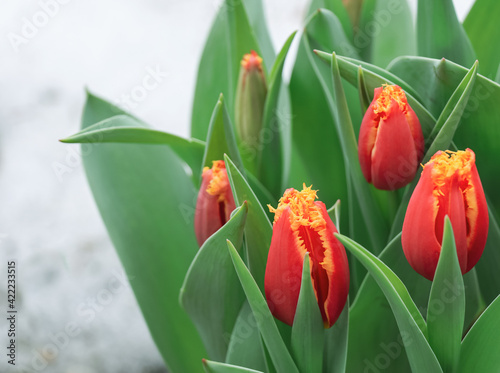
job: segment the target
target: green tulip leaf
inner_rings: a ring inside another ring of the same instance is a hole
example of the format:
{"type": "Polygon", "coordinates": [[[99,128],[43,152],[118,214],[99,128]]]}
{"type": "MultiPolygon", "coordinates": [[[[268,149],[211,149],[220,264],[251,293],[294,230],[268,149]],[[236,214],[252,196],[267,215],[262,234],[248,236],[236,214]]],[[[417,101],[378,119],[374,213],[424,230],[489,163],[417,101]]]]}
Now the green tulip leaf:
{"type": "Polygon", "coordinates": [[[393,59],[402,55],[414,55],[416,52],[416,41],[412,15],[407,0],[376,0],[372,19],[372,27],[362,30],[371,36],[371,55],[369,59],[373,64],[384,67],[393,59]]]}
{"type": "Polygon", "coordinates": [[[298,367],[301,372],[318,373],[322,373],[323,360],[324,338],[325,332],[323,319],[320,311],[311,279],[310,262],[309,254],[305,253],[300,291],[297,306],[292,328],[291,343],[293,354],[298,367]]]}
{"type": "Polygon", "coordinates": [[[489,207],[489,230],[486,245],[482,256],[476,265],[476,270],[482,294],[486,302],[492,302],[500,293],[500,276],[498,276],[498,268],[500,268],[500,250],[498,249],[500,246],[500,229],[495,215],[489,207]]]}
{"type": "Polygon", "coordinates": [[[460,83],[448,101],[437,121],[430,136],[427,141],[432,141],[431,145],[428,149],[423,161],[424,165],[438,150],[447,150],[451,144],[459,123],[466,107],[476,79],[478,66],[477,60],[472,67],[460,83]]]}
{"type": "Polygon", "coordinates": [[[273,363],[278,372],[298,373],[299,372],[283,341],[275,322],[264,297],[261,292],[257,284],[232,243],[228,240],[227,246],[237,273],[255,318],[266,347],[273,363]]]}
{"type": "Polygon", "coordinates": [[[212,104],[222,92],[227,99],[230,118],[234,113],[234,103],[241,58],[252,50],[263,56],[265,66],[271,66],[274,54],[263,15],[262,4],[260,0],[224,0],[215,19],[206,42],[200,61],[193,104],[191,130],[191,136],[201,140],[206,138],[208,126],[213,108],[212,104]]]}
{"type": "Polygon", "coordinates": [[[247,204],[243,202],[243,205],[235,210],[230,220],[204,243],[193,261],[186,275],[180,294],[180,302],[195,324],[211,359],[225,361],[228,345],[228,338],[231,334],[240,310],[244,302],[245,297],[240,285],[229,254],[225,246],[227,238],[235,243],[238,248],[242,247],[243,237],[243,231],[248,209],[247,204]]]}
{"type": "Polygon", "coordinates": [[[394,272],[381,261],[367,250],[347,237],[339,234],[335,234],[338,238],[353,255],[364,265],[383,291],[390,305],[395,317],[402,336],[408,358],[412,371],[419,372],[443,372],[437,359],[428,343],[426,338],[427,330],[426,325],[417,307],[410,296],[406,287],[394,272]]]}
{"type": "Polygon", "coordinates": [[[339,20],[342,26],[343,31],[347,38],[351,41],[353,40],[353,28],[350,17],[348,11],[341,0],[311,0],[308,10],[306,13],[306,20],[311,16],[319,9],[325,9],[331,11],[339,20]]]}
{"type": "Polygon", "coordinates": [[[446,58],[456,62],[464,66],[471,66],[476,58],[472,45],[465,32],[462,25],[458,19],[455,10],[452,0],[418,0],[417,23],[418,55],[426,57],[439,58],[446,58]]]}
{"type": "Polygon", "coordinates": [[[473,5],[463,24],[463,25],[481,64],[480,69],[481,74],[491,79],[495,79],[500,62],[500,48],[491,47],[500,39],[500,30],[497,21],[500,17],[500,2],[493,0],[476,0],[473,5]]]}
{"type": "Polygon", "coordinates": [[[327,210],[327,212],[330,218],[335,225],[338,231],[340,232],[340,222],[341,206],[341,202],[342,201],[338,200],[337,201],[331,208],[327,210]]]}
{"type": "Polygon", "coordinates": [[[199,176],[201,173],[201,164],[205,146],[204,142],[194,139],[186,139],[161,131],[151,129],[146,126],[140,121],[128,115],[116,115],[88,127],[73,135],[59,141],[66,143],[121,143],[152,144],[167,145],[182,159],[188,164],[192,171],[194,181],[199,182],[199,176]]]}
{"type": "Polygon", "coordinates": [[[499,352],[500,338],[500,296],[498,296],[488,307],[479,318],[466,335],[462,342],[459,366],[458,372],[463,373],[473,372],[490,373],[496,373],[500,364],[500,356],[499,352]]]}
{"type": "Polygon", "coordinates": [[[235,324],[231,335],[229,339],[229,344],[225,361],[228,364],[243,366],[250,368],[267,372],[268,370],[260,333],[256,321],[249,304],[246,301],[241,309],[235,324]]]}
{"type": "Polygon", "coordinates": [[[242,161],[238,149],[234,133],[233,126],[230,120],[223,100],[223,96],[221,95],[216,103],[209,126],[203,162],[203,167],[212,167],[212,161],[221,160],[224,158],[224,154],[229,154],[238,166],[242,167],[242,161]]]}
{"type": "Polygon", "coordinates": [[[358,88],[359,96],[361,107],[362,112],[364,113],[368,110],[369,106],[371,103],[370,94],[366,85],[363,69],[359,65],[358,70],[358,88]]]}
{"type": "Polygon", "coordinates": [[[233,194],[236,204],[240,204],[247,200],[249,211],[245,228],[246,254],[250,270],[260,289],[264,290],[264,281],[268,252],[270,247],[272,234],[272,226],[262,206],[242,174],[229,157],[225,156],[226,167],[233,194]]]}
{"type": "Polygon", "coordinates": [[[455,372],[458,366],[465,312],[465,291],[463,278],[458,259],[453,231],[450,219],[446,216],[441,250],[431,289],[427,313],[428,340],[442,367],[444,372],[455,372]]]}
{"type": "MultiPolygon", "coordinates": [[[[289,89],[290,91],[292,135],[291,170],[289,186],[300,190],[304,182],[321,191],[321,199],[327,205],[332,205],[338,198],[347,202],[346,174],[342,152],[329,107],[322,91],[322,84],[317,77],[315,69],[320,68],[324,76],[330,81],[328,68],[319,63],[311,54],[311,49],[316,46],[323,47],[328,50],[335,49],[341,49],[347,54],[356,52],[345,35],[341,25],[336,16],[326,9],[314,10],[313,15],[309,18],[299,42],[297,56],[291,76],[289,89]]],[[[357,92],[351,89],[349,98],[357,97],[357,92]]],[[[354,109],[359,110],[359,106],[352,100],[354,109]]],[[[362,113],[358,113],[359,119],[362,113]]],[[[347,225],[347,220],[343,222],[347,225]]]]}
{"type": "MultiPolygon", "coordinates": [[[[386,297],[373,276],[367,274],[350,309],[349,316],[349,342],[347,368],[347,372],[358,372],[376,370],[389,364],[392,372],[406,372],[411,370],[404,349],[404,341],[386,297]]],[[[400,235],[389,243],[379,256],[380,260],[393,270],[396,275],[402,280],[419,310],[425,310],[428,301],[431,282],[418,274],[410,266],[403,253],[400,235]]]]}
{"type": "Polygon", "coordinates": [[[346,373],[346,367],[348,344],[349,307],[349,300],[348,300],[342,312],[334,325],[325,331],[324,342],[324,350],[323,371],[327,373],[346,373]]]}
{"type": "Polygon", "coordinates": [[[359,203],[370,238],[376,252],[380,252],[387,238],[388,228],[385,221],[380,215],[380,211],[376,205],[374,198],[362,173],[358,160],[358,153],[356,137],[354,131],[342,84],[339,70],[335,53],[333,53],[332,58],[331,73],[333,77],[333,96],[325,84],[323,87],[331,107],[332,113],[335,117],[335,121],[339,135],[345,163],[346,169],[350,170],[350,177],[352,177],[352,185],[359,203]]]}
{"type": "MultiPolygon", "coordinates": [[[[167,147],[138,144],[104,144],[94,144],[83,158],[88,181],[105,225],[122,263],[152,336],[168,367],[170,372],[202,372],[201,359],[207,354],[193,324],[178,302],[178,296],[185,274],[199,248],[194,237],[193,219],[196,191],[179,158],[167,147]],[[188,214],[183,214],[183,207],[188,209],[188,214]]],[[[126,113],[89,93],[82,120],[82,129],[111,117],[126,113]]]]}
{"type": "Polygon", "coordinates": [[[257,153],[257,177],[271,192],[273,196],[277,196],[282,192],[283,162],[283,153],[282,144],[284,140],[281,129],[284,125],[282,116],[287,114],[282,113],[282,108],[279,104],[279,99],[280,93],[283,89],[282,76],[284,63],[291,44],[294,39],[296,33],[294,32],[287,40],[281,50],[276,59],[270,74],[268,91],[265,103],[261,136],[259,140],[262,146],[262,150],[257,153]]]}
{"type": "Polygon", "coordinates": [[[205,369],[206,373],[262,373],[261,371],[250,369],[244,367],[221,363],[207,360],[203,358],[203,365],[205,369]]]}

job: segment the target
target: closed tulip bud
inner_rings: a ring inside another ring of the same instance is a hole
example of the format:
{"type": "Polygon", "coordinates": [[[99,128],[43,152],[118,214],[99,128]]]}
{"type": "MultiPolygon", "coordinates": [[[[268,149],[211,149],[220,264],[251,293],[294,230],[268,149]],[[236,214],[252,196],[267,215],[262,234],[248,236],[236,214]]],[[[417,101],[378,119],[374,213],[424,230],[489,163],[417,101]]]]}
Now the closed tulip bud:
{"type": "Polygon", "coordinates": [[[419,164],[423,157],[424,147],[424,140],[419,120],[407,101],[404,91],[398,85],[385,85],[375,89],[375,95],[373,100],[365,114],[360,128],[358,154],[362,171],[367,181],[379,189],[388,190],[394,190],[405,186],[414,178],[419,164]]]}
{"type": "Polygon", "coordinates": [[[294,189],[286,190],[276,209],[270,207],[271,212],[275,214],[272,239],[269,252],[265,276],[265,293],[269,307],[274,316],[292,326],[298,301],[302,276],[303,262],[306,253],[309,253],[311,279],[320,311],[326,328],[331,327],[335,322],[344,308],[347,298],[349,287],[349,269],[345,249],[333,234],[338,231],[327,213],[324,203],[316,200],[316,191],[312,190],[304,185],[304,189],[300,192],[294,189]]]}
{"type": "Polygon", "coordinates": [[[257,145],[259,141],[260,132],[262,128],[262,123],[264,108],[267,92],[267,87],[262,65],[262,59],[255,51],[251,51],[251,53],[244,56],[241,62],[240,75],[236,94],[235,111],[235,119],[237,131],[240,141],[248,147],[252,147],[257,145]]]}
{"type": "Polygon", "coordinates": [[[402,230],[402,244],[405,255],[411,266],[420,274],[431,281],[434,276],[441,250],[445,216],[448,215],[452,224],[459,263],[463,274],[471,270],[480,259],[486,243],[489,221],[488,210],[484,193],[475,163],[475,153],[468,148],[464,151],[452,152],[437,152],[424,167],[421,177],[413,193],[408,206],[402,230]]]}
{"type": "Polygon", "coordinates": [[[195,233],[199,246],[202,246],[206,239],[223,226],[230,218],[230,214],[235,208],[235,203],[230,186],[224,161],[218,160],[213,162],[212,168],[205,167],[203,171],[201,187],[198,194],[194,222],[195,233]]]}

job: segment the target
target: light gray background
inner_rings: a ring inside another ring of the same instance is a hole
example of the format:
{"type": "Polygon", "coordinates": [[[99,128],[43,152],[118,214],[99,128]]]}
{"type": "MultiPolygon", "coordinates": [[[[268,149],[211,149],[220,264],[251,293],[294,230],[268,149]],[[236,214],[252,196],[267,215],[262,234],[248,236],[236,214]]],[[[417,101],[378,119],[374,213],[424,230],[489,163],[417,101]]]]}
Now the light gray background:
{"type": "MultiPolygon", "coordinates": [[[[221,0],[120,0],[66,0],[26,43],[14,48],[8,39],[11,33],[20,34],[26,18],[31,20],[42,9],[39,0],[2,0],[0,4],[0,212],[0,342],[0,372],[7,369],[5,358],[6,325],[3,311],[6,297],[6,259],[17,259],[18,270],[18,362],[27,372],[36,371],[69,373],[120,372],[163,372],[162,361],[149,335],[130,288],[122,279],[121,266],[107,235],[87,185],[76,146],[60,144],[56,140],[77,131],[84,99],[84,87],[112,101],[124,103],[123,96],[129,94],[140,85],[151,69],[159,71],[156,87],[149,89],[143,99],[132,103],[130,110],[155,127],[183,136],[188,136],[191,104],[197,66],[205,38],[221,0]],[[64,337],[72,327],[78,326],[74,337],[64,337]],[[92,309],[92,302],[97,299],[101,302],[92,309]],[[68,172],[61,175],[61,166],[68,172]]],[[[274,44],[277,50],[292,31],[300,27],[306,0],[265,0],[266,15],[274,44]]],[[[455,1],[460,18],[464,17],[471,5],[471,0],[455,1]]],[[[416,0],[410,4],[415,10],[416,0]]]]}

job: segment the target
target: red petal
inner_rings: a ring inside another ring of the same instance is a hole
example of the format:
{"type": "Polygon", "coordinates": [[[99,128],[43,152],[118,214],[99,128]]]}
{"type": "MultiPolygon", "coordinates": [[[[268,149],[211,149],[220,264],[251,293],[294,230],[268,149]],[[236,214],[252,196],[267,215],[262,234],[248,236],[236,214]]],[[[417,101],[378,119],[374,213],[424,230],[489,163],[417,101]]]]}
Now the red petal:
{"type": "Polygon", "coordinates": [[[425,143],[420,123],[418,117],[408,103],[407,108],[406,118],[414,141],[417,154],[417,158],[418,162],[422,161],[424,154],[425,147],[425,143]]]}
{"type": "Polygon", "coordinates": [[[445,216],[448,215],[450,219],[453,229],[457,253],[462,273],[465,273],[467,266],[467,253],[465,208],[462,193],[459,186],[458,173],[451,177],[449,189],[444,191],[445,195],[439,198],[439,207],[435,225],[436,238],[438,242],[442,243],[445,216]]]}
{"type": "Polygon", "coordinates": [[[373,109],[371,104],[365,114],[361,124],[358,145],[358,156],[362,171],[365,178],[368,182],[372,181],[371,171],[372,153],[377,135],[377,125],[376,116],[373,109]]]}
{"type": "Polygon", "coordinates": [[[349,290],[349,268],[345,249],[338,239],[333,235],[338,231],[328,214],[324,203],[320,202],[314,202],[320,206],[323,217],[326,221],[325,240],[330,249],[330,259],[333,264],[333,271],[322,269],[327,274],[329,282],[327,298],[323,299],[318,298],[318,303],[323,305],[326,317],[325,326],[330,327],[336,322],[346,303],[349,290]]]}
{"type": "Polygon", "coordinates": [[[489,215],[485,196],[475,163],[474,163],[471,169],[471,174],[470,176],[473,189],[472,193],[466,195],[466,202],[469,209],[475,208],[477,212],[476,214],[472,214],[468,211],[466,211],[467,216],[468,234],[468,248],[467,272],[471,270],[478,262],[484,250],[487,239],[489,224],[489,215]]]}
{"type": "Polygon", "coordinates": [[[441,246],[436,237],[435,230],[435,223],[438,210],[437,207],[437,201],[433,194],[433,183],[431,177],[432,167],[429,163],[424,169],[420,179],[412,195],[407,208],[402,231],[402,245],[404,253],[409,263],[415,271],[430,280],[433,279],[439,257],[441,246]]]}
{"type": "Polygon", "coordinates": [[[218,200],[218,196],[211,195],[206,191],[210,182],[212,173],[212,170],[207,170],[203,175],[202,182],[197,199],[194,221],[194,227],[197,240],[200,247],[201,247],[203,243],[225,223],[221,217],[220,205],[218,200]]]}
{"type": "Polygon", "coordinates": [[[393,190],[400,188],[408,184],[414,177],[416,173],[418,165],[417,153],[412,135],[405,114],[400,110],[396,101],[392,98],[392,103],[386,118],[381,120],[379,126],[375,146],[372,153],[372,158],[371,173],[373,185],[378,189],[393,190]]]}
{"type": "Polygon", "coordinates": [[[301,250],[298,244],[297,232],[293,231],[290,224],[290,208],[287,207],[273,226],[273,234],[267,262],[265,277],[265,291],[267,302],[272,313],[275,317],[289,325],[292,325],[297,305],[300,289],[303,264],[303,258],[305,254],[305,249],[301,250]]]}

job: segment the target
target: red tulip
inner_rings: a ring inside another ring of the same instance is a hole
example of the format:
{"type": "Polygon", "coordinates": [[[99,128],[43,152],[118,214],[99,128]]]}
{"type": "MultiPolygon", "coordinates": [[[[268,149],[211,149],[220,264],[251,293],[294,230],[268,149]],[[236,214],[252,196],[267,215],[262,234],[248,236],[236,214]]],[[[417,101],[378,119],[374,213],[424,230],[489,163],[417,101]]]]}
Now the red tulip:
{"type": "Polygon", "coordinates": [[[205,167],[202,176],[202,184],[198,195],[194,221],[195,234],[200,247],[205,241],[209,237],[219,229],[229,220],[231,212],[235,209],[235,203],[230,186],[224,161],[218,160],[213,162],[212,168],[205,167]]]}
{"type": "Polygon", "coordinates": [[[397,85],[386,85],[375,89],[375,95],[373,100],[365,114],[360,128],[358,154],[362,171],[367,181],[379,189],[388,190],[394,190],[405,186],[414,178],[419,164],[423,157],[424,145],[424,140],[419,120],[407,101],[404,91],[397,85]]]}
{"type": "Polygon", "coordinates": [[[480,259],[486,243],[489,221],[488,210],[484,193],[475,163],[475,154],[471,149],[463,151],[454,152],[448,151],[444,152],[438,151],[424,167],[421,177],[410,200],[405,217],[402,234],[402,244],[405,255],[411,266],[420,274],[430,280],[433,279],[440,253],[444,226],[444,219],[447,214],[452,224],[460,266],[463,274],[471,270],[480,259]]]}
{"type": "Polygon", "coordinates": [[[316,191],[312,190],[304,185],[304,189],[300,192],[294,189],[286,190],[276,209],[270,207],[271,212],[275,213],[272,238],[265,275],[265,293],[269,307],[274,316],[292,326],[297,306],[301,282],[304,257],[307,251],[310,256],[310,269],[312,282],[325,327],[331,327],[335,322],[344,308],[347,298],[349,287],[349,271],[347,259],[344,247],[334,236],[337,230],[326,210],[324,203],[316,200],[316,191]]]}

